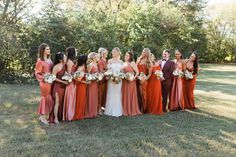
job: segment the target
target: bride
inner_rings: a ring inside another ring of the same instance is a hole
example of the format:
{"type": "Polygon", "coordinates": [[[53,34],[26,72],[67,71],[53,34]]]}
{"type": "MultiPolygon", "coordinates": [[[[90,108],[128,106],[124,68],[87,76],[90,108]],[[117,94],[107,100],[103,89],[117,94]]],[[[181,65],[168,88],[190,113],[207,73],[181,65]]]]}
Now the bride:
{"type": "MultiPolygon", "coordinates": [[[[122,96],[121,89],[122,85],[122,81],[116,82],[109,80],[108,83],[107,96],[105,108],[105,115],[113,116],[118,117],[122,115],[122,102],[121,104],[122,96]]],[[[122,60],[120,60],[121,51],[120,50],[118,47],[114,47],[112,51],[112,60],[111,58],[108,62],[107,68],[111,70],[113,72],[120,72],[123,66],[123,64],[122,60]]]]}

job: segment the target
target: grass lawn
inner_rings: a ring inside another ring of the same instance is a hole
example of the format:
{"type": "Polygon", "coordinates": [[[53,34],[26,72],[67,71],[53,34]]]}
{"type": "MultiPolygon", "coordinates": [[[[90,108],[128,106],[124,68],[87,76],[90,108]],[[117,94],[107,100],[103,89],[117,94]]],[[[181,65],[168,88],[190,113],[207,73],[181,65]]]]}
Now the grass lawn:
{"type": "Polygon", "coordinates": [[[198,80],[195,92],[196,103],[198,108],[197,110],[187,110],[183,112],[169,112],[163,116],[147,115],[116,118],[104,116],[98,118],[46,126],[39,123],[37,113],[39,98],[39,89],[37,85],[6,85],[0,84],[0,156],[78,156],[102,156],[106,157],[115,156],[132,156],[136,157],[143,156],[173,156],[177,157],[182,156],[210,156],[215,157],[220,156],[224,157],[229,156],[236,156],[236,65],[221,65],[207,64],[201,66],[202,70],[198,80]]]}

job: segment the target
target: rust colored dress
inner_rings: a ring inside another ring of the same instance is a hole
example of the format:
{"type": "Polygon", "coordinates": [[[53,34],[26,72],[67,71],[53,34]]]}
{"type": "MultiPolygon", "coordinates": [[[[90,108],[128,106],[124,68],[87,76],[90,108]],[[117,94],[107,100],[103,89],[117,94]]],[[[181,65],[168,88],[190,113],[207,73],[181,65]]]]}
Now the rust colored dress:
{"type": "Polygon", "coordinates": [[[44,82],[44,74],[47,73],[51,73],[51,69],[53,65],[53,63],[51,62],[49,63],[40,59],[38,59],[36,63],[35,74],[36,78],[39,82],[40,88],[40,94],[41,96],[39,105],[38,112],[40,115],[46,115],[50,113],[53,109],[54,102],[51,93],[51,84],[44,82]]]}
{"type": "MultiPolygon", "coordinates": [[[[76,92],[76,86],[73,80],[72,82],[67,85],[65,91],[64,99],[63,112],[63,120],[65,121],[69,121],[73,120],[75,112],[75,108],[76,92]]],[[[72,69],[71,73],[73,74],[76,70],[76,66],[74,65],[72,68],[72,69]]]]}
{"type": "MultiPolygon", "coordinates": [[[[86,101],[87,100],[86,97],[86,89],[87,85],[85,83],[77,82],[76,83],[76,101],[75,110],[75,114],[73,119],[75,120],[79,120],[84,119],[85,115],[86,101]]],[[[83,76],[82,81],[86,81],[85,76],[84,78],[83,76]]],[[[85,69],[83,66],[83,70],[85,73],[85,69]]]]}
{"type": "MultiPolygon", "coordinates": [[[[87,87],[87,101],[85,113],[85,117],[88,118],[92,118],[97,116],[98,112],[98,83],[95,79],[95,81],[91,81],[91,85],[90,83],[87,87]]],[[[93,66],[90,73],[94,73],[98,72],[98,68],[94,66],[93,66]]]]}
{"type": "MultiPolygon", "coordinates": [[[[185,105],[184,108],[187,109],[196,109],[194,98],[194,90],[196,83],[196,75],[193,75],[193,79],[188,79],[188,80],[184,78],[183,87],[184,101],[185,105]]],[[[191,72],[194,70],[193,67],[191,68],[186,67],[187,70],[191,72]]]]}
{"type": "MultiPolygon", "coordinates": [[[[168,107],[170,111],[181,110],[185,109],[184,108],[184,104],[183,87],[183,79],[185,78],[181,77],[174,77],[172,88],[171,92],[170,97],[169,107],[168,107]]],[[[176,63],[176,69],[178,69],[182,71],[183,71],[183,63],[176,63]]]]}
{"type": "MultiPolygon", "coordinates": [[[[139,79],[138,81],[138,95],[139,99],[140,109],[142,112],[142,113],[146,113],[147,111],[147,95],[148,81],[146,81],[142,84],[141,85],[139,79]]],[[[148,69],[146,64],[142,64],[138,63],[137,65],[139,70],[139,73],[143,72],[147,77],[148,74],[148,69]]]]}
{"type": "MultiPolygon", "coordinates": [[[[98,91],[99,95],[98,100],[99,104],[98,109],[102,108],[100,107],[105,107],[106,102],[107,88],[107,80],[104,78],[103,80],[99,82],[99,93],[98,91]]],[[[99,72],[104,73],[107,69],[107,65],[106,61],[105,61],[102,59],[100,59],[98,63],[98,66],[99,72]]]]}
{"type": "MultiPolygon", "coordinates": [[[[129,82],[128,80],[124,79],[122,81],[122,101],[123,115],[126,116],[133,115],[137,115],[141,114],[138,103],[137,92],[136,81],[129,82]]],[[[130,64],[129,64],[123,68],[124,73],[131,72],[129,73],[134,73],[134,71],[130,64]]]]}
{"type": "MultiPolygon", "coordinates": [[[[52,95],[55,101],[55,94],[58,93],[59,100],[58,113],[58,120],[61,121],[62,121],[63,113],[63,109],[64,97],[66,85],[60,82],[54,81],[52,87],[52,95]]],[[[66,66],[64,65],[62,69],[56,74],[56,77],[61,80],[61,79],[64,74],[66,70],[66,66]]],[[[54,122],[54,109],[53,109],[50,114],[49,119],[49,120],[51,123],[54,122]]]]}
{"type": "Polygon", "coordinates": [[[157,78],[155,74],[154,74],[156,70],[161,70],[161,67],[156,65],[155,64],[152,68],[152,72],[151,76],[148,81],[148,85],[147,100],[147,107],[148,113],[153,114],[163,114],[163,113],[162,106],[163,108],[162,102],[162,98],[161,81],[158,79],[157,78]]]}

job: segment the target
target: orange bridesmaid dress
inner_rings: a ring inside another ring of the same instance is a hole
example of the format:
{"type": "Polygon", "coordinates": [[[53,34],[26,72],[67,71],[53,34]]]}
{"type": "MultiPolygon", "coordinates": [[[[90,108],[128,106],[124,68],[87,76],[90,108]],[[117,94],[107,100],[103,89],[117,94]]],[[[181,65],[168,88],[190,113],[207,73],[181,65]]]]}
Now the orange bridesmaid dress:
{"type": "MultiPolygon", "coordinates": [[[[142,113],[146,113],[147,111],[147,95],[148,81],[146,81],[142,84],[141,85],[139,80],[138,83],[138,95],[140,95],[141,101],[139,101],[141,108],[140,106],[142,113]]],[[[148,74],[148,69],[146,64],[142,64],[138,63],[137,65],[139,70],[139,73],[143,72],[147,77],[148,74]]]]}
{"type": "MultiPolygon", "coordinates": [[[[194,90],[196,83],[196,75],[193,75],[193,79],[188,79],[188,80],[184,78],[183,87],[184,101],[185,105],[184,108],[187,109],[196,109],[194,98],[194,90]]],[[[187,70],[191,72],[193,72],[194,68],[193,70],[193,67],[191,68],[186,67],[187,70]]]]}
{"type": "Polygon", "coordinates": [[[152,68],[152,73],[148,81],[148,85],[147,100],[147,107],[148,113],[153,114],[163,114],[162,103],[162,98],[161,81],[158,79],[157,78],[155,74],[154,74],[156,70],[161,70],[161,67],[158,65],[154,65],[152,68]]]}
{"type": "MultiPolygon", "coordinates": [[[[84,119],[85,115],[86,101],[87,100],[86,97],[86,91],[87,85],[85,83],[77,82],[76,83],[76,101],[75,110],[75,114],[73,119],[75,120],[79,120],[84,119]]],[[[86,81],[85,76],[84,78],[83,76],[82,81],[86,81]]],[[[85,73],[85,69],[83,66],[83,70],[85,73]]]]}
{"type": "Polygon", "coordinates": [[[47,73],[51,73],[51,69],[53,65],[53,63],[51,62],[49,63],[40,59],[38,59],[36,63],[35,74],[36,78],[39,82],[40,88],[40,94],[41,96],[39,105],[38,112],[40,115],[46,115],[50,113],[53,109],[54,102],[51,93],[51,84],[44,82],[44,74],[47,73]]]}
{"type": "MultiPolygon", "coordinates": [[[[73,120],[75,112],[75,108],[76,92],[76,86],[73,80],[72,82],[71,82],[66,86],[64,98],[63,115],[63,120],[65,121],[69,121],[73,120]]],[[[76,66],[74,65],[72,68],[72,69],[71,73],[73,74],[76,70],[76,66]]]]}
{"type": "MultiPolygon", "coordinates": [[[[106,102],[107,88],[107,80],[104,78],[103,80],[99,82],[99,96],[98,100],[99,98],[98,102],[99,100],[99,105],[98,109],[102,108],[100,107],[105,107],[106,102]]],[[[102,59],[101,58],[98,62],[98,64],[99,72],[103,73],[107,70],[107,66],[106,61],[105,61],[102,59]]]]}
{"type": "MultiPolygon", "coordinates": [[[[87,89],[87,102],[85,112],[85,118],[92,118],[97,116],[98,112],[98,83],[95,79],[95,81],[91,81],[91,84],[88,84],[87,89]]],[[[98,68],[94,66],[93,66],[90,73],[93,74],[91,73],[96,73],[98,72],[98,68]]]]}
{"type": "MultiPolygon", "coordinates": [[[[123,115],[126,116],[133,115],[137,115],[141,114],[138,103],[137,92],[136,81],[129,82],[128,80],[123,79],[122,82],[122,97],[123,115]]],[[[134,71],[130,64],[126,65],[123,70],[125,74],[126,73],[131,72],[129,73],[134,73],[134,71]]]]}
{"type": "MultiPolygon", "coordinates": [[[[58,120],[61,121],[62,121],[63,113],[63,109],[64,97],[66,85],[60,82],[54,81],[52,87],[52,95],[54,98],[55,101],[55,93],[57,93],[59,98],[58,115],[58,120]]],[[[66,66],[64,65],[62,69],[56,74],[56,77],[59,79],[61,79],[64,74],[66,70],[66,66]]],[[[53,122],[54,122],[54,109],[53,109],[50,114],[50,118],[49,118],[50,120],[48,121],[53,122]]]]}
{"type": "MultiPolygon", "coordinates": [[[[181,110],[185,109],[184,108],[184,103],[183,86],[183,79],[185,78],[181,77],[174,77],[172,88],[169,101],[169,107],[168,107],[170,111],[181,110]]],[[[176,63],[176,69],[180,69],[178,70],[183,71],[183,63],[176,63]]]]}

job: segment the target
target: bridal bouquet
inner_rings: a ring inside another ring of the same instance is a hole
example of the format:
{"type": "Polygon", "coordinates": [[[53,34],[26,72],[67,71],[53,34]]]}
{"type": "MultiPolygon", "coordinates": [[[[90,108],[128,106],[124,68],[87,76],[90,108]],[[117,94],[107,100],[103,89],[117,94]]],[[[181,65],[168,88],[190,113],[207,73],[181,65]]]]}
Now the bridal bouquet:
{"type": "Polygon", "coordinates": [[[129,72],[125,74],[125,79],[130,80],[128,81],[133,81],[135,78],[133,73],[129,72]]]}
{"type": "Polygon", "coordinates": [[[111,69],[108,69],[105,73],[104,71],[104,75],[109,78],[111,77],[113,73],[111,69]]]}
{"type": "Polygon", "coordinates": [[[96,73],[94,74],[97,80],[100,81],[103,79],[104,75],[103,73],[96,73]]]}
{"type": "Polygon", "coordinates": [[[87,73],[86,76],[86,81],[93,81],[97,79],[96,76],[96,74],[91,74],[87,73]]]}
{"type": "Polygon", "coordinates": [[[164,79],[163,74],[163,72],[159,70],[157,70],[157,72],[156,70],[154,74],[156,75],[157,79],[161,79],[160,78],[164,79]]]}
{"type": "Polygon", "coordinates": [[[147,76],[142,72],[141,72],[138,77],[138,78],[140,81],[148,79],[147,78],[147,76]]]}
{"type": "Polygon", "coordinates": [[[44,76],[44,81],[51,84],[52,83],[54,83],[52,82],[56,80],[56,76],[52,74],[48,73],[47,72],[44,76]]]}
{"type": "Polygon", "coordinates": [[[192,72],[191,72],[187,70],[186,70],[184,74],[187,80],[189,79],[193,79],[193,75],[192,72]]]}
{"type": "Polygon", "coordinates": [[[181,70],[177,69],[173,71],[173,75],[177,77],[181,77],[185,75],[184,74],[181,70]]]}
{"type": "Polygon", "coordinates": [[[109,78],[116,83],[118,83],[123,79],[125,78],[125,74],[120,72],[115,72],[111,74],[113,75],[109,78]]]}
{"type": "Polygon", "coordinates": [[[78,78],[83,78],[85,74],[84,71],[81,71],[79,70],[75,72],[73,76],[75,79],[78,78]]]}
{"type": "Polygon", "coordinates": [[[62,80],[64,80],[70,83],[71,81],[72,83],[73,77],[73,76],[67,73],[66,72],[62,78],[62,80]]]}

